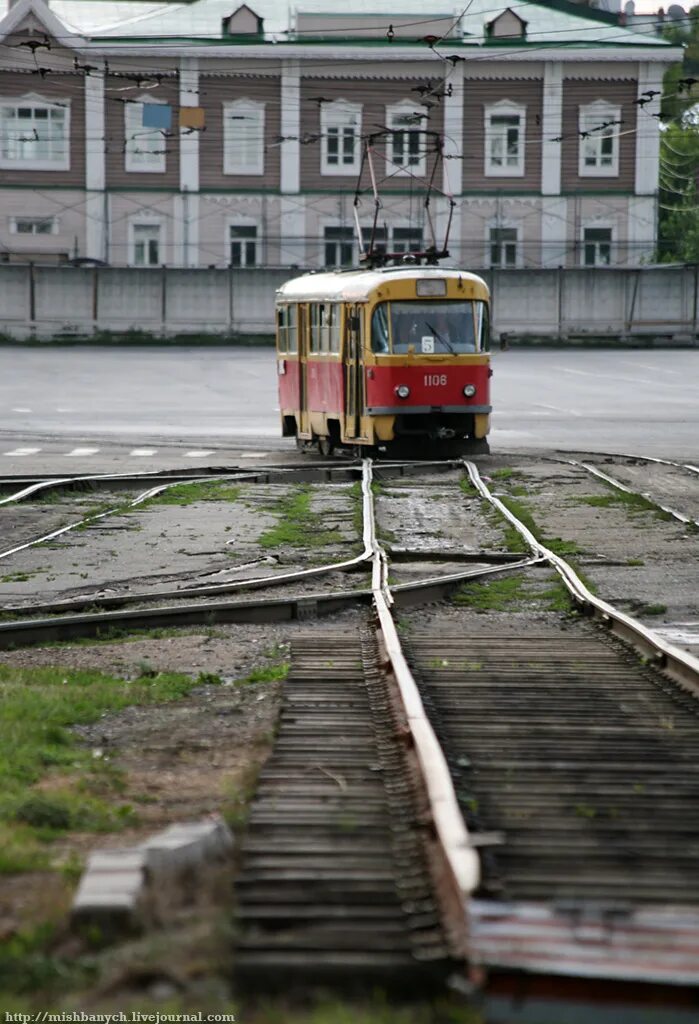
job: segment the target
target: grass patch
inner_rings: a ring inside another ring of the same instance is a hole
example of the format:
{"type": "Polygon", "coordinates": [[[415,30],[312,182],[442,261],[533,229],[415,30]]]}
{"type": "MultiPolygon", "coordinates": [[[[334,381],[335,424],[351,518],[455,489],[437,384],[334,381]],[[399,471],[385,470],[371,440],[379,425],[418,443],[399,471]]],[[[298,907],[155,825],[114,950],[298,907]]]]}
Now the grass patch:
{"type": "Polygon", "coordinates": [[[479,492],[471,482],[468,477],[462,477],[459,481],[459,486],[462,492],[468,497],[475,498],[480,496],[479,492]]]}
{"type": "Polygon", "coordinates": [[[638,610],[638,614],[648,616],[659,616],[665,614],[667,611],[667,606],[659,603],[657,604],[643,604],[638,610]]]}
{"type": "Polygon", "coordinates": [[[38,575],[48,572],[49,569],[41,567],[34,570],[11,573],[0,577],[0,583],[5,583],[26,582],[38,575]]]}
{"type": "Polygon", "coordinates": [[[453,602],[460,606],[468,606],[479,612],[512,610],[513,604],[523,604],[527,599],[524,576],[514,575],[489,581],[466,584],[459,590],[453,598],[453,602]]]}
{"type": "Polygon", "coordinates": [[[43,860],[41,846],[67,830],[104,831],[117,830],[135,820],[134,808],[118,800],[119,778],[70,732],[70,726],[91,723],[105,713],[130,706],[166,702],[184,697],[198,683],[189,676],[167,672],[128,681],[94,671],[76,671],[53,668],[22,669],[0,664],[0,830],[13,838],[8,848],[4,843],[0,866],[3,871],[20,871],[37,867],[43,860]],[[50,773],[50,787],[44,786],[50,773]]]}
{"type": "Polygon", "coordinates": [[[259,539],[259,544],[264,548],[274,548],[286,546],[299,547],[319,547],[343,541],[339,531],[324,529],[323,517],[312,511],[311,506],[314,488],[310,485],[299,485],[275,504],[271,510],[279,519],[276,525],[263,533],[259,539]]]}
{"type": "Polygon", "coordinates": [[[673,519],[670,513],[664,511],[651,501],[642,495],[613,489],[610,483],[610,490],[608,494],[583,496],[577,500],[592,507],[604,508],[621,507],[633,514],[644,512],[651,512],[658,519],[665,521],[673,519]]]}
{"type": "Polygon", "coordinates": [[[169,505],[184,506],[201,501],[213,501],[234,502],[238,500],[242,491],[241,487],[222,480],[209,481],[175,484],[135,508],[149,507],[153,505],[169,505]]]}
{"type": "Polygon", "coordinates": [[[242,685],[262,683],[277,682],[285,679],[289,672],[290,664],[288,661],[282,661],[258,668],[250,672],[248,676],[239,681],[238,685],[242,685]]]}
{"type": "Polygon", "coordinates": [[[455,605],[469,607],[478,612],[531,610],[533,608],[544,611],[570,612],[571,605],[567,590],[557,577],[551,577],[546,588],[532,587],[531,581],[522,575],[518,574],[485,581],[464,584],[452,599],[455,605]]]}
{"type": "Polygon", "coordinates": [[[638,558],[629,558],[626,564],[631,567],[639,567],[645,565],[645,560],[638,558]]]}

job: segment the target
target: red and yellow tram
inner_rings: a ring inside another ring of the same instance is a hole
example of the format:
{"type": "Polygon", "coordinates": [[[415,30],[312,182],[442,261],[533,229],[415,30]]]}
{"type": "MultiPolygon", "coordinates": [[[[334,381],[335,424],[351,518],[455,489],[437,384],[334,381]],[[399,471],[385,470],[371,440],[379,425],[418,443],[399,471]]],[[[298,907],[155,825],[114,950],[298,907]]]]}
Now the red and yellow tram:
{"type": "Polygon", "coordinates": [[[486,451],[490,416],[489,289],[481,277],[459,270],[410,265],[400,267],[307,274],[285,283],[276,293],[278,381],[283,436],[295,436],[300,447],[316,443],[324,456],[335,447],[377,448],[409,455],[423,452],[450,455],[458,451],[486,451]]]}

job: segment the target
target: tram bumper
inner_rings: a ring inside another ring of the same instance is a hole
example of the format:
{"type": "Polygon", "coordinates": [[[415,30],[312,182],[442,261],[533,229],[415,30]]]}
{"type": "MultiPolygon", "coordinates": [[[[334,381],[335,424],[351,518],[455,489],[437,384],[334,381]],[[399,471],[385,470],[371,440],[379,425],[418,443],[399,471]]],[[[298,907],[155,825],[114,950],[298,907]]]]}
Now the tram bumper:
{"type": "Polygon", "coordinates": [[[432,408],[418,411],[402,412],[394,417],[393,435],[396,440],[402,437],[422,437],[431,440],[451,440],[461,438],[486,436],[488,428],[489,410],[478,408],[477,412],[473,409],[432,408]]]}

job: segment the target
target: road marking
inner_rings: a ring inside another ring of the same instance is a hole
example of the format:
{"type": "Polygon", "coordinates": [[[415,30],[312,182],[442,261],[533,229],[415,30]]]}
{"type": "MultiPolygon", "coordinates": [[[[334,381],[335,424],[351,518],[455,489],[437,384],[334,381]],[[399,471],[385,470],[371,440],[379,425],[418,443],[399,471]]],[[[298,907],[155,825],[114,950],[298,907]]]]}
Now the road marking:
{"type": "Polygon", "coordinates": [[[18,413],[31,413],[32,409],[31,408],[21,407],[17,407],[12,409],[13,412],[18,413]]]}
{"type": "Polygon", "coordinates": [[[74,411],[73,409],[65,407],[58,407],[54,410],[58,413],[73,413],[74,411]]]}
{"type": "Polygon", "coordinates": [[[13,450],[2,453],[6,456],[17,457],[27,456],[35,454],[42,450],[39,448],[18,448],[13,450]]]}
{"type": "Polygon", "coordinates": [[[244,458],[248,459],[255,458],[260,458],[268,456],[269,452],[244,452],[240,454],[240,458],[244,458]]]}
{"type": "Polygon", "coordinates": [[[140,457],[148,457],[153,456],[157,454],[157,449],[142,448],[138,448],[133,450],[129,453],[131,456],[140,457]]]}
{"type": "Polygon", "coordinates": [[[98,448],[76,448],[71,451],[63,454],[67,457],[72,457],[89,456],[97,453],[101,450],[98,448]]]}
{"type": "Polygon", "coordinates": [[[215,450],[193,450],[184,453],[185,457],[193,458],[197,458],[206,457],[215,454],[215,450]]]}

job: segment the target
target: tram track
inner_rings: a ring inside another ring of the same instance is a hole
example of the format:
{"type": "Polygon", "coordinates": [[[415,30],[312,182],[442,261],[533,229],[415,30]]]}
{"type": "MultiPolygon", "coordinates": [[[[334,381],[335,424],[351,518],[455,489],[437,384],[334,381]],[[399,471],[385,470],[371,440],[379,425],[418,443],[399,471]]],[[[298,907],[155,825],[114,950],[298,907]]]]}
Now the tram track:
{"type": "MultiPolygon", "coordinates": [[[[464,464],[472,485],[520,534],[529,553],[450,549],[438,535],[421,551],[410,538],[394,563],[434,560],[440,573],[406,583],[389,583],[389,555],[375,528],[371,465],[363,468],[363,563],[371,564],[372,588],[250,602],[221,602],[0,623],[0,646],[97,635],[106,629],[222,622],[308,619],[359,603],[374,608],[357,637],[309,634],[294,641],[277,746],[262,775],[253,809],[238,893],[241,936],[237,969],[251,985],[266,979],[372,979],[388,984],[440,984],[467,961],[493,972],[522,971],[681,983],[699,981],[689,950],[699,939],[699,910],[685,897],[699,866],[699,836],[689,823],[697,788],[699,662],[588,589],[570,564],[535,537],[485,484],[473,463],[464,464]],[[544,560],[561,579],[585,617],[581,627],[555,625],[519,638],[496,630],[411,632],[404,648],[394,621],[395,609],[443,599],[463,582],[503,572],[527,572],[544,560]],[[445,573],[445,562],[487,561],[491,564],[445,573]],[[614,630],[643,653],[640,660],[608,634],[614,630]],[[591,921],[595,936],[581,935],[581,922],[591,921]],[[647,952],[637,952],[641,936],[647,937],[647,952]]],[[[450,509],[460,488],[443,483],[450,509]]]]}

